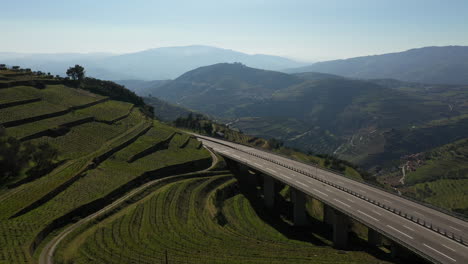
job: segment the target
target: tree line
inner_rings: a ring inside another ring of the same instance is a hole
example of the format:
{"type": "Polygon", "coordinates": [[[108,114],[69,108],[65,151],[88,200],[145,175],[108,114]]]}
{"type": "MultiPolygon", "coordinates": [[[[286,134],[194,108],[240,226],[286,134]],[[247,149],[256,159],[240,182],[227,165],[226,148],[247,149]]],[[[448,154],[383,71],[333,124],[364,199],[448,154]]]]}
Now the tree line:
{"type": "Polygon", "coordinates": [[[174,125],[177,127],[183,128],[187,128],[195,131],[201,133],[211,136],[213,136],[215,133],[212,122],[202,115],[200,114],[189,113],[186,117],[179,117],[174,121],[174,125]]]}

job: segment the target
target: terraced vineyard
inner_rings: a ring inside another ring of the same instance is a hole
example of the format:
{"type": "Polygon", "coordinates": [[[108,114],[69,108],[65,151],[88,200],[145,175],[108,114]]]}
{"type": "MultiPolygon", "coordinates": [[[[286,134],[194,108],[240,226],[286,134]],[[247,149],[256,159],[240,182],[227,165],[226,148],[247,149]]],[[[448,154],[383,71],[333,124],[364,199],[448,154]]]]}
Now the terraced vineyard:
{"type": "Polygon", "coordinates": [[[0,89],[0,124],[4,124],[8,136],[12,136],[24,142],[37,143],[46,142],[58,150],[60,165],[51,172],[36,179],[29,179],[24,175],[20,176],[21,183],[9,188],[5,184],[0,190],[0,263],[35,263],[37,250],[50,233],[110,203],[123,194],[147,181],[174,174],[200,170],[210,166],[210,154],[195,140],[173,128],[152,120],[131,103],[117,101],[79,89],[68,87],[60,83],[60,79],[34,75],[24,72],[0,71],[2,80],[11,84],[0,89]],[[166,148],[156,149],[132,163],[128,163],[128,158],[165,139],[173,135],[166,148]],[[41,89],[27,85],[12,86],[23,80],[45,83],[41,89]]]}
{"type": "Polygon", "coordinates": [[[227,173],[217,176],[189,178],[159,185],[151,194],[93,225],[89,225],[77,231],[60,247],[57,258],[60,263],[165,263],[167,254],[168,263],[377,263],[387,263],[363,251],[338,252],[330,246],[331,242],[319,234],[311,241],[312,234],[301,235],[287,224],[279,220],[273,225],[262,217],[270,217],[267,212],[260,208],[257,203],[262,201],[248,199],[238,191],[236,179],[227,173]]]}
{"type": "MultiPolygon", "coordinates": [[[[219,162],[208,171],[212,161],[210,153],[194,138],[177,129],[154,120],[144,113],[139,106],[98,95],[76,88],[67,87],[63,79],[35,75],[18,71],[0,71],[1,81],[8,84],[0,85],[0,124],[6,127],[7,136],[12,136],[24,143],[47,143],[58,151],[57,167],[45,174],[32,178],[22,173],[15,181],[0,185],[0,263],[37,263],[41,256],[47,253],[48,243],[54,236],[75,225],[77,229],[59,244],[54,263],[159,263],[167,258],[170,263],[386,263],[388,257],[380,251],[369,251],[362,239],[356,237],[351,251],[345,252],[332,249],[328,228],[317,219],[316,228],[306,229],[294,229],[288,219],[271,215],[263,209],[261,198],[242,192],[235,177],[219,162]],[[74,224],[114,205],[118,206],[85,225],[74,224]]],[[[310,215],[317,215],[317,204],[309,203],[310,215]]],[[[288,193],[286,188],[282,193],[287,201],[288,193]]]]}

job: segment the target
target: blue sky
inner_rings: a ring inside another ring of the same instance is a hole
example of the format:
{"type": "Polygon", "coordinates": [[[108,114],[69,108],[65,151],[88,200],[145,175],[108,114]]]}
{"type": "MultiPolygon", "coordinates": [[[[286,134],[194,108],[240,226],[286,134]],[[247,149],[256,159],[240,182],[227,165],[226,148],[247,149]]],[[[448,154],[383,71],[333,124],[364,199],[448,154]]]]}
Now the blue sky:
{"type": "Polygon", "coordinates": [[[257,53],[279,55],[306,61],[310,61],[386,53],[426,46],[468,45],[468,1],[464,0],[251,0],[172,0],[168,1],[146,0],[15,0],[0,3],[0,51],[7,52],[49,53],[66,52],[103,52],[124,53],[159,47],[201,44],[231,49],[253,54],[257,53]]]}

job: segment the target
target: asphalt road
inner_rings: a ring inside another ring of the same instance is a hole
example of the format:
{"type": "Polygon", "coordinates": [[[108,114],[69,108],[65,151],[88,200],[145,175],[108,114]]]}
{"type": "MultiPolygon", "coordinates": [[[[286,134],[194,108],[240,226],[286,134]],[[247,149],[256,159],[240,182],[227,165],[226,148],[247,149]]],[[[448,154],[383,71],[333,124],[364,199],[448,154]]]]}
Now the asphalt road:
{"type": "Polygon", "coordinates": [[[242,163],[256,170],[273,177],[280,181],[322,201],[340,211],[379,232],[390,239],[435,263],[453,263],[468,264],[468,246],[463,243],[468,243],[468,223],[462,220],[388,192],[344,177],[338,174],[267,152],[234,143],[197,135],[204,145],[212,149],[220,155],[242,163]],[[457,240],[450,237],[454,236],[457,240]]]}

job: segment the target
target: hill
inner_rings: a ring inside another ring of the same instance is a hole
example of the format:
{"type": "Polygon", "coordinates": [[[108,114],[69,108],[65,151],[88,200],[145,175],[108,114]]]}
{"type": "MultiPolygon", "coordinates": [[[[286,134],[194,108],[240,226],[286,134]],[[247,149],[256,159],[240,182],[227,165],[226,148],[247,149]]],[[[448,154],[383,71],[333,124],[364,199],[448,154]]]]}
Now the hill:
{"type": "Polygon", "coordinates": [[[155,80],[151,81],[135,80],[116,80],[115,82],[119,84],[124,86],[130,90],[135,92],[138,95],[142,97],[149,97],[154,90],[163,85],[169,82],[171,80],[155,80]]]}
{"type": "MultiPolygon", "coordinates": [[[[115,84],[94,79],[88,79],[77,88],[73,88],[75,83],[67,80],[25,71],[0,70],[0,123],[5,129],[6,135],[0,135],[2,143],[4,137],[9,137],[8,142],[15,140],[25,149],[30,143],[34,146],[48,146],[57,153],[53,158],[54,164],[46,170],[37,169],[35,174],[28,173],[31,169],[22,171],[14,177],[9,177],[0,184],[0,232],[3,236],[0,240],[0,263],[33,263],[33,255],[41,242],[53,231],[110,203],[133,188],[137,187],[148,181],[170,174],[197,171],[208,167],[211,159],[209,153],[201,147],[197,140],[173,128],[152,120],[145,112],[145,106],[141,98],[131,96],[131,92],[115,84]],[[89,92],[83,89],[94,90],[102,95],[89,92]],[[135,103],[120,101],[126,99],[135,103]],[[109,97],[104,93],[113,93],[109,97]],[[121,100],[113,100],[114,96],[121,100]]],[[[38,160],[33,156],[31,162],[38,160]]],[[[25,164],[26,168],[32,164],[25,164]]]]}
{"type": "Polygon", "coordinates": [[[162,100],[155,97],[145,97],[144,100],[147,105],[151,106],[154,110],[156,119],[167,122],[173,121],[178,118],[183,116],[187,116],[189,114],[194,112],[186,108],[173,104],[167,102],[162,100]]]}
{"type": "Polygon", "coordinates": [[[261,137],[281,139],[286,145],[317,153],[334,154],[368,167],[377,166],[405,155],[430,149],[456,140],[465,133],[468,92],[466,86],[430,85],[403,82],[389,79],[365,81],[345,79],[338,76],[318,74],[298,75],[289,75],[282,73],[255,69],[239,64],[216,64],[191,71],[168,83],[155,89],[153,94],[164,100],[213,116],[249,134],[261,137]],[[415,139],[423,135],[427,138],[424,144],[415,139]]]}
{"type": "Polygon", "coordinates": [[[108,54],[102,53],[80,54],[34,54],[0,53],[0,63],[4,63],[10,65],[19,65],[54,74],[64,75],[63,69],[71,65],[79,64],[84,66],[87,70],[87,74],[95,78],[110,80],[159,80],[172,79],[192,69],[203,66],[225,62],[240,62],[250,66],[264,69],[277,70],[287,68],[303,66],[304,64],[282,57],[258,54],[251,55],[235,51],[207,46],[193,45],[194,46],[167,47],[151,49],[133,53],[121,54],[108,54]]]}
{"type": "Polygon", "coordinates": [[[400,177],[399,185],[401,190],[404,194],[437,206],[451,210],[468,217],[468,198],[467,194],[468,178],[468,137],[464,139],[432,149],[428,151],[407,156],[400,161],[400,166],[403,173],[397,173],[392,177],[400,177]]]}
{"type": "Polygon", "coordinates": [[[314,80],[333,79],[340,79],[344,78],[344,77],[337,75],[324,73],[314,72],[302,72],[300,73],[293,73],[293,75],[299,77],[303,79],[308,80],[314,81],[314,80]]]}
{"type": "Polygon", "coordinates": [[[366,79],[383,79],[388,78],[401,80],[411,82],[415,82],[437,84],[468,84],[468,51],[468,47],[462,46],[447,46],[443,47],[428,47],[410,50],[402,52],[352,58],[348,59],[320,62],[307,66],[285,70],[285,72],[291,73],[308,72],[319,72],[339,75],[351,78],[366,79]]]}
{"type": "MultiPolygon", "coordinates": [[[[56,263],[134,263],[139,262],[156,263],[169,255],[170,261],[205,263],[220,261],[224,263],[307,263],[311,261],[360,263],[367,262],[389,263],[390,257],[382,251],[366,251],[366,229],[354,222],[352,229],[359,236],[351,237],[352,250],[343,255],[331,247],[331,234],[323,223],[306,230],[292,228],[290,213],[292,209],[287,187],[281,193],[281,212],[272,217],[262,206],[260,197],[244,193],[235,176],[225,168],[225,163],[219,157],[215,158],[193,137],[178,129],[153,120],[149,108],[142,99],[118,84],[91,78],[78,82],[29,71],[5,69],[0,71],[0,123],[5,129],[0,129],[0,162],[9,161],[14,150],[5,153],[3,146],[19,146],[20,156],[28,161],[16,175],[7,174],[8,178],[0,183],[0,263],[39,263],[43,263],[50,253],[56,263]],[[38,146],[33,152],[23,151],[32,149],[28,146],[38,146]],[[46,171],[39,165],[46,161],[46,171]],[[36,154],[46,155],[46,159],[40,158],[36,154]],[[32,168],[35,174],[27,174],[32,168]]],[[[309,200],[307,208],[311,217],[321,222],[320,207],[316,201],[309,200]]],[[[5,169],[2,164],[0,175],[4,176],[5,169]]]]}
{"type": "Polygon", "coordinates": [[[264,99],[269,98],[276,89],[294,84],[300,83],[301,79],[293,76],[281,73],[250,68],[241,64],[236,63],[232,64],[222,63],[211,66],[201,67],[195,70],[187,72],[179,77],[175,80],[160,87],[154,91],[154,96],[204,113],[221,117],[226,117],[230,108],[264,99]]]}

